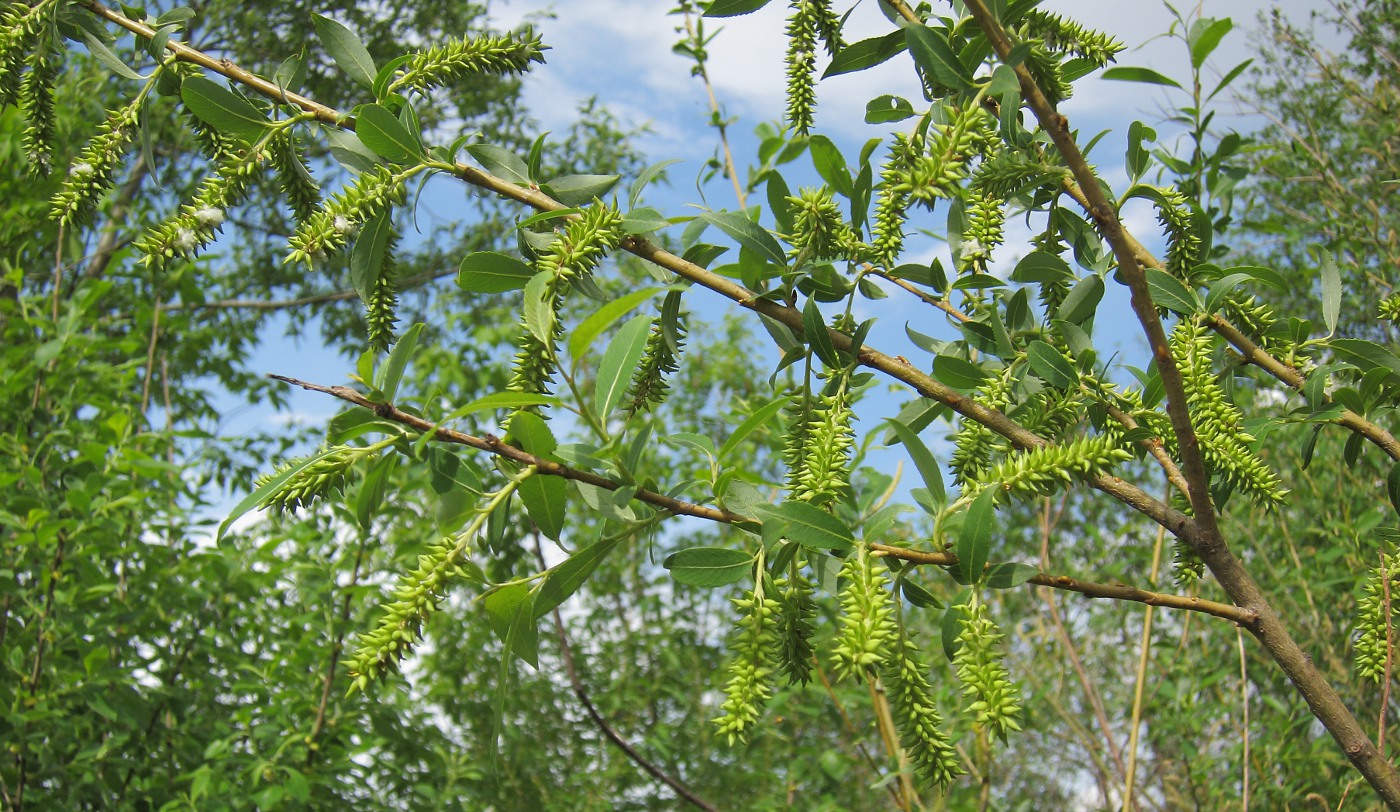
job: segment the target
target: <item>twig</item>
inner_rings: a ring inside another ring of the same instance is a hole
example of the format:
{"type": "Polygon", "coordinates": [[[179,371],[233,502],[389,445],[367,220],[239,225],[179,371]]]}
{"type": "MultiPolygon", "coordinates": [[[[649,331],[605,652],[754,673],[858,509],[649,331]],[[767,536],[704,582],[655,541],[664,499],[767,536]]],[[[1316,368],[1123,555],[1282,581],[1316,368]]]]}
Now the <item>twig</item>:
{"type": "Polygon", "coordinates": [[[696,794],[678,779],[656,766],[617,733],[595,707],[580,677],[559,611],[556,607],[552,613],[568,678],[572,689],[591,720],[609,741],[621,750],[631,760],[654,778],[668,786],[692,806],[707,812],[718,812],[717,808],[696,794]]]}
{"type": "MultiPolygon", "coordinates": [[[[1121,751],[1116,741],[1101,697],[1083,664],[1078,650],[1059,613],[1053,590],[1045,589],[1042,596],[1048,608],[1052,623],[1056,628],[1070,660],[1071,666],[1092,709],[1101,734],[1119,775],[1125,775],[1126,771],[1121,751]]],[[[1055,523],[1051,521],[1050,508],[1051,501],[1048,497],[1043,500],[1041,523],[1041,568],[1049,568],[1049,542],[1055,523]]]]}
{"type": "Polygon", "coordinates": [[[726,173],[733,185],[737,201],[741,210],[746,209],[746,196],[739,178],[727,136],[727,124],[724,119],[703,58],[702,59],[704,45],[696,34],[696,30],[692,23],[690,6],[686,5],[683,11],[685,28],[696,49],[696,70],[703,83],[706,90],[712,116],[712,121],[718,133],[724,159],[726,173]]]}
{"type": "Polygon", "coordinates": [[[1241,699],[1243,730],[1242,787],[1242,803],[1241,812],[1248,812],[1250,793],[1250,743],[1249,716],[1247,660],[1242,631],[1237,627],[1236,629],[1241,681],[1241,699]]]}
{"type": "MultiPolygon", "coordinates": [[[[1146,681],[1151,645],[1151,634],[1155,607],[1148,605],[1145,610],[1140,641],[1140,651],[1137,667],[1128,748],[1128,758],[1122,812],[1132,812],[1134,805],[1135,776],[1146,681]]],[[[1155,540],[1149,582],[1155,587],[1158,579],[1165,539],[1165,529],[1159,527],[1155,540]]]]}
{"type": "Polygon", "coordinates": [[[970,317],[940,297],[935,297],[920,290],[913,284],[903,279],[898,278],[883,270],[872,269],[871,274],[892,283],[915,296],[925,303],[943,311],[960,322],[971,321],[970,317]]]}
{"type": "Polygon", "coordinates": [[[306,741],[307,751],[305,763],[308,767],[313,764],[317,750],[316,742],[324,727],[331,691],[343,646],[345,632],[348,627],[352,603],[352,594],[357,583],[363,561],[368,534],[362,531],[357,549],[355,561],[349,581],[345,586],[340,615],[323,679],[323,688],[313,725],[306,741]]]}
{"type": "MultiPolygon", "coordinates": [[[[373,402],[355,390],[344,386],[324,386],[273,373],[269,378],[334,397],[349,403],[374,411],[377,416],[434,436],[437,440],[471,447],[528,465],[536,466],[540,474],[575,480],[609,490],[618,490],[623,484],[602,475],[576,469],[530,454],[491,435],[480,437],[441,427],[420,417],[402,411],[390,404],[373,402]]],[[[1120,584],[1106,584],[1084,581],[1065,576],[1040,574],[1029,579],[1027,583],[1075,592],[1091,597],[1130,601],[1200,612],[1252,628],[1258,618],[1252,610],[1194,597],[1155,593],[1120,584]]],[[[722,509],[701,505],[670,497],[658,492],[639,488],[632,498],[676,515],[685,515],[722,523],[753,522],[757,520],[722,509]]],[[[952,552],[921,551],[875,543],[869,547],[878,554],[920,564],[951,566],[957,563],[958,557],[952,552]]]]}

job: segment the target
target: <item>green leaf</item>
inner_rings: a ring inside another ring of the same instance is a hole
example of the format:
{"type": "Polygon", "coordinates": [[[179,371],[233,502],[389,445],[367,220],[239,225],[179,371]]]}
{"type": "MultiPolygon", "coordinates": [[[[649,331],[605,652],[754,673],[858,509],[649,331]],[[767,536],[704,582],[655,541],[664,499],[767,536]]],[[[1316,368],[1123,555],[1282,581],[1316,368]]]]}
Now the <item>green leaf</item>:
{"type": "Polygon", "coordinates": [[[82,37],[91,54],[101,62],[120,76],[134,81],[143,82],[147,79],[127,65],[99,39],[87,31],[82,31],[82,37]]]}
{"type": "Polygon", "coordinates": [[[669,570],[674,580],[684,585],[712,588],[734,583],[746,577],[753,569],[753,556],[743,551],[716,547],[698,547],[681,550],[667,557],[662,565],[669,570]]]}
{"type": "Polygon", "coordinates": [[[993,565],[988,569],[985,582],[989,588],[998,589],[1006,589],[1021,585],[1040,574],[1040,570],[1036,567],[1024,564],[1006,562],[993,565]]]}
{"type": "MultiPolygon", "coordinates": [[[[518,489],[521,500],[531,520],[545,536],[557,542],[560,538],[564,524],[567,506],[567,481],[561,477],[544,475],[537,473],[521,482],[518,489]]],[[[515,421],[524,415],[540,420],[537,416],[527,412],[521,412],[511,424],[514,431],[515,421]]]]}
{"type": "Polygon", "coordinates": [[[1093,317],[1105,291],[1103,279],[1094,273],[1083,278],[1074,286],[1061,304],[1056,314],[1058,318],[1072,324],[1078,325],[1093,317]]]}
{"type": "Polygon", "coordinates": [[[507,391],[494,393],[475,400],[455,410],[445,418],[444,422],[457,419],[476,412],[500,409],[516,410],[539,405],[557,405],[561,401],[556,397],[533,393],[507,391]]]}
{"type": "Polygon", "coordinates": [[[380,156],[391,162],[402,163],[422,156],[422,145],[388,109],[376,104],[365,104],[360,107],[356,119],[356,133],[364,144],[380,156]]]}
{"type": "Polygon", "coordinates": [[[579,551],[552,569],[540,587],[534,601],[534,612],[537,619],[550,612],[578,591],[611,551],[618,546],[621,538],[606,538],[579,551]]]}
{"type": "Polygon", "coordinates": [[[1328,330],[1329,336],[1335,334],[1339,318],[1342,295],[1342,282],[1339,268],[1333,254],[1323,248],[1320,252],[1322,298],[1324,322],[1328,330]]]}
{"type": "Polygon", "coordinates": [[[277,490],[289,479],[297,475],[309,466],[330,454],[333,449],[323,449],[317,453],[298,461],[286,470],[274,475],[239,502],[220,525],[215,536],[216,543],[222,539],[232,524],[238,519],[259,506],[266,497],[277,490]]]}
{"type": "Polygon", "coordinates": [[[1394,353],[1375,343],[1359,339],[1334,339],[1327,344],[1340,359],[1356,365],[1363,373],[1376,368],[1386,368],[1400,376],[1400,360],[1394,353]]]}
{"type": "Polygon", "coordinates": [[[1212,99],[1219,93],[1224,90],[1240,75],[1252,65],[1253,59],[1246,59],[1226,73],[1206,98],[1206,102],[1212,99]]]}
{"type": "Polygon", "coordinates": [[[809,150],[818,174],[838,193],[848,198],[852,195],[852,178],[846,162],[839,149],[826,136],[814,135],[809,138],[809,150]]]}
{"type": "Polygon", "coordinates": [[[383,395],[387,402],[392,402],[410,359],[415,350],[420,335],[425,325],[421,321],[411,326],[397,342],[388,359],[380,369],[376,387],[383,395]]]}
{"type": "Polygon", "coordinates": [[[331,155],[340,164],[356,173],[363,173],[381,164],[380,158],[353,134],[333,127],[322,128],[327,138],[331,155]]]}
{"type": "Polygon", "coordinates": [[[815,299],[809,297],[803,309],[803,329],[808,341],[816,355],[828,368],[837,369],[844,366],[834,347],[826,322],[817,305],[815,299]]]}
{"type": "Polygon", "coordinates": [[[915,61],[930,79],[958,91],[970,93],[975,91],[970,72],[960,60],[943,34],[922,25],[909,25],[904,30],[908,47],[915,61]]]}
{"type": "Polygon", "coordinates": [[[669,288],[653,287],[635,291],[607,303],[587,317],[573,332],[569,339],[568,350],[576,367],[597,337],[608,329],[621,317],[660,292],[669,288]]]}
{"type": "Polygon", "coordinates": [[[368,300],[384,268],[384,260],[393,231],[392,221],[388,212],[381,212],[365,224],[356,238],[350,260],[350,277],[352,286],[363,302],[368,300]]]}
{"type": "Polygon", "coordinates": [[[833,76],[864,70],[886,62],[909,47],[905,34],[901,31],[896,30],[886,35],[863,40],[847,45],[838,52],[822,75],[823,79],[833,76]]]}
{"type": "Polygon", "coordinates": [[[954,388],[967,391],[975,389],[984,381],[991,377],[991,373],[976,364],[961,358],[949,355],[938,355],[935,360],[933,372],[934,376],[944,383],[954,388]]]}
{"type": "Polygon", "coordinates": [[[714,225],[741,245],[752,250],[778,265],[784,267],[787,263],[787,256],[775,238],[766,230],[751,220],[742,212],[705,212],[700,215],[701,219],[714,225]]]}
{"type": "Polygon", "coordinates": [[[766,404],[758,409],[740,424],[723,444],[718,453],[718,459],[722,461],[727,458],[754,431],[761,426],[770,423],[788,402],[788,398],[781,397],[766,404]]]}
{"type": "Polygon", "coordinates": [[[648,207],[638,207],[632,209],[625,214],[622,221],[622,230],[628,234],[648,234],[671,226],[670,221],[656,209],[648,207]]]}
{"type": "Polygon", "coordinates": [[[645,314],[636,316],[624,325],[609,344],[600,362],[595,387],[594,408],[597,418],[605,421],[613,409],[622,398],[633,374],[642,358],[653,318],[645,314]]]}
{"type": "Polygon", "coordinates": [[[528,187],[531,183],[527,164],[511,151],[495,145],[478,143],[467,146],[466,151],[470,154],[490,173],[509,182],[528,187]]]}
{"type": "Polygon", "coordinates": [[[763,511],[769,517],[777,517],[785,526],[784,536],[810,550],[848,550],[854,545],[854,534],[841,520],[829,513],[808,503],[799,501],[786,501],[775,509],[763,511]]]}
{"type": "Polygon", "coordinates": [[[224,87],[202,76],[191,76],[181,83],[181,100],[200,119],[220,131],[250,139],[257,138],[268,125],[266,117],[246,100],[224,87]]]}
{"type": "Polygon", "coordinates": [[[1056,388],[1065,389],[1076,387],[1078,383],[1078,376],[1073,366],[1060,351],[1040,340],[1035,340],[1028,345],[1026,351],[1029,364],[1034,373],[1047,383],[1056,388]]]}
{"type": "Polygon", "coordinates": [[[607,194],[619,180],[619,175],[578,174],[562,176],[541,184],[541,190],[566,206],[581,206],[589,204],[596,198],[600,198],[607,194]]]}
{"type": "Polygon", "coordinates": [[[540,458],[551,459],[557,447],[557,441],[545,420],[539,416],[528,412],[518,412],[511,419],[509,441],[528,453],[540,458]]]}
{"type": "Polygon", "coordinates": [[[356,35],[344,25],[328,17],[318,14],[313,14],[313,24],[322,43],[338,67],[355,82],[367,88],[372,88],[377,70],[367,49],[356,35]]]}
{"type": "Polygon", "coordinates": [[[553,274],[547,271],[542,271],[532,276],[525,286],[523,309],[523,320],[528,330],[537,338],[547,344],[552,343],[555,321],[552,297],[549,290],[549,286],[553,279],[553,274]]]}
{"type": "Polygon", "coordinates": [[[954,577],[961,583],[970,584],[978,582],[983,575],[988,560],[995,514],[995,503],[998,487],[995,483],[984,488],[974,500],[968,511],[954,548],[959,560],[953,572],[954,577]]]}
{"type": "Polygon", "coordinates": [[[1181,85],[1174,80],[1154,70],[1138,67],[1115,67],[1105,70],[1100,76],[1104,79],[1170,86],[1181,89],[1181,85]]]}
{"type": "MultiPolygon", "coordinates": [[[[534,597],[528,583],[513,583],[495,590],[485,596],[483,602],[492,629],[515,656],[538,668],[538,647],[536,619],[532,606],[534,597]]],[[[503,691],[505,686],[497,686],[503,691]]]]}
{"type": "Polygon", "coordinates": [[[934,457],[915,430],[896,419],[886,421],[891,430],[905,447],[921,476],[929,493],[935,504],[940,505],[946,503],[946,493],[941,468],[934,457]]]}
{"type": "Polygon", "coordinates": [[[1049,252],[1038,250],[1029,253],[1018,262],[1011,275],[1012,281],[1031,283],[1056,283],[1072,278],[1073,272],[1063,258],[1049,252]]]}
{"type": "Polygon", "coordinates": [[[768,4],[771,0],[712,0],[706,8],[703,17],[727,17],[745,15],[761,9],[768,4]]]}
{"type": "Polygon", "coordinates": [[[535,275],[535,271],[520,259],[496,252],[477,252],[468,255],[462,260],[457,277],[457,284],[464,291],[476,293],[501,293],[524,288],[535,275]]]}
{"type": "Polygon", "coordinates": [[[1216,48],[1225,35],[1234,27],[1231,18],[1214,19],[1202,17],[1196,20],[1192,26],[1188,35],[1192,66],[1196,69],[1200,69],[1208,57],[1216,48]]]}
{"type": "Polygon", "coordinates": [[[870,124],[888,123],[902,121],[916,115],[911,103],[902,97],[886,94],[877,97],[869,101],[866,106],[865,123],[870,124]]]}
{"type": "Polygon", "coordinates": [[[1175,277],[1168,273],[1154,268],[1145,269],[1146,279],[1154,304],[1184,316],[1189,316],[1199,311],[1203,307],[1196,294],[1175,277]]]}
{"type": "Polygon", "coordinates": [[[681,162],[681,159],[675,158],[661,161],[650,165],[641,171],[629,187],[628,208],[632,209],[636,207],[641,198],[643,190],[655,179],[662,174],[667,167],[673,164],[681,162]]]}

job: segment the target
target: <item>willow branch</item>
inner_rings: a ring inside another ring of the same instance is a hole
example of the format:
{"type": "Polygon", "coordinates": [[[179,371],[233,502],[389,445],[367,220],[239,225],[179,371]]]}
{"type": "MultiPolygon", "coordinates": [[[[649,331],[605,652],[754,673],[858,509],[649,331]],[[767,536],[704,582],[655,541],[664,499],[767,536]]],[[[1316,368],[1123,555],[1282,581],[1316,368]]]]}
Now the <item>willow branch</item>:
{"type": "MultiPolygon", "coordinates": [[[[1249,628],[1309,704],[1311,712],[1326,727],[1355,766],[1391,808],[1400,809],[1400,774],[1385,760],[1330,683],[1291,636],[1256,582],[1223,541],[1209,490],[1209,480],[1188,409],[1182,376],[1169,350],[1164,330],[1148,289],[1144,269],[1136,257],[1125,229],[1070,131],[1068,120],[1050,103],[1022,63],[1014,67],[1024,102],[1054,143],[1085,196],[1096,230],[1110,245],[1131,295],[1131,304],[1152,349],[1167,398],[1167,410],[1178,439],[1182,472],[1188,484],[1193,517],[1176,533],[1194,549],[1237,606],[1257,611],[1259,620],[1249,628]]],[[[965,0],[966,8],[1003,62],[1014,46],[983,0],[965,0]]]]}
{"type": "Polygon", "coordinates": [[[915,296],[925,303],[943,311],[960,322],[971,321],[970,317],[943,299],[926,293],[920,290],[914,285],[906,280],[898,278],[883,270],[874,270],[871,274],[892,283],[915,296]]]}

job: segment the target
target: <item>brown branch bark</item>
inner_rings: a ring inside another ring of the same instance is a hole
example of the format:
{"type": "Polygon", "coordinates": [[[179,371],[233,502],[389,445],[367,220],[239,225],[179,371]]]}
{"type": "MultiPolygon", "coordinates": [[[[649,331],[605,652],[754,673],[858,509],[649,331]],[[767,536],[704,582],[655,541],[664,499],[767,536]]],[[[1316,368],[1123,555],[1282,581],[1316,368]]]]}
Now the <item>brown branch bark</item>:
{"type": "MultiPolygon", "coordinates": [[[[1032,110],[1044,131],[1048,133],[1084,194],[1097,230],[1112,248],[1122,275],[1131,292],[1131,304],[1152,349],[1167,398],[1167,408],[1180,449],[1182,473],[1187,481],[1194,516],[1175,532],[1195,550],[1237,606],[1256,611],[1258,621],[1249,628],[1274,659],[1356,767],[1391,808],[1400,809],[1400,774],[1384,759],[1322,673],[1291,636],[1266,597],[1222,538],[1210,494],[1206,470],[1189,414],[1181,374],[1169,351],[1165,333],[1147,286],[1145,274],[1112,205],[1076,143],[1067,120],[1048,101],[1023,64],[1015,67],[1024,103],[1032,110]]],[[[965,0],[967,9],[1003,61],[1014,46],[982,0],[965,0]]]]}

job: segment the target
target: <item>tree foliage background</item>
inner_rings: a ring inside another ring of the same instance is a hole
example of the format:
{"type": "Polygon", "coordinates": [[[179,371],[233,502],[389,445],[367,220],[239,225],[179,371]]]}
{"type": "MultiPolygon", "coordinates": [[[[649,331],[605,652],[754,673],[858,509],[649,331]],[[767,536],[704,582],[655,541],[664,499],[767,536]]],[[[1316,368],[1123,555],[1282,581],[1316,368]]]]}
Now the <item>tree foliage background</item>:
{"type": "MultiPolygon", "coordinates": [[[[144,264],[136,241],[191,197],[213,166],[176,95],[153,94],[142,112],[143,134],[93,218],[59,229],[50,204],[104,113],[127,103],[133,86],[110,61],[151,67],[150,54],[128,37],[104,47],[46,40],[37,53],[63,52],[63,67],[8,63],[0,119],[0,326],[6,396],[0,416],[0,655],[0,775],[6,808],[327,808],[672,809],[682,786],[716,808],[1275,808],[1380,804],[1264,651],[1219,619],[1027,586],[985,593],[1023,708],[1019,730],[1004,740],[959,714],[962,688],[942,662],[932,670],[931,698],[946,712],[964,777],[943,790],[908,783],[879,683],[837,679],[838,666],[822,652],[809,684],[776,688],[763,717],[736,748],[715,725],[735,618],[731,598],[753,601],[751,584],[705,589],[678,583],[661,563],[678,550],[753,547],[753,536],[726,524],[641,522],[557,616],[540,618],[537,669],[523,663],[480,590],[449,593],[401,676],[369,692],[348,692],[347,658],[427,544],[473,516],[467,492],[512,474],[460,452],[415,447],[416,459],[386,454],[317,508],[250,522],[212,544],[221,493],[243,494],[321,431],[222,436],[221,392],[275,409],[286,391],[243,360],[272,331],[322,339],[358,371],[367,331],[350,254],[331,253],[311,274],[281,258],[298,223],[269,175],[224,219],[230,238],[190,261],[144,264]],[[53,75],[51,175],[35,175],[35,103],[20,77],[53,75]]],[[[1394,4],[1338,2],[1329,20],[1352,38],[1349,50],[1331,57],[1298,24],[1272,17],[1248,96],[1272,121],[1249,141],[1217,131],[1206,117],[1196,50],[1214,22],[1182,17],[1181,118],[1192,148],[1157,155],[1163,183],[1185,191],[1221,234],[1206,257],[1220,266],[1267,265],[1292,283],[1260,295],[1315,328],[1284,322],[1275,333],[1307,336],[1335,317],[1337,336],[1393,340],[1373,303],[1394,301],[1394,4]],[[1323,307],[1324,264],[1334,261],[1344,303],[1334,317],[1323,307]]],[[[1384,716],[1389,694],[1356,677],[1349,644],[1382,551],[1393,551],[1394,510],[1376,496],[1394,470],[1377,448],[1302,419],[1309,411],[1218,351],[1233,402],[1268,421],[1249,424],[1290,496],[1271,509],[1228,496],[1220,521],[1293,634],[1364,725],[1384,716]]],[[[627,439],[633,484],[663,489],[712,476],[708,461],[748,416],[767,414],[725,460],[737,479],[763,488],[784,481],[791,430],[769,406],[810,355],[770,386],[766,333],[790,342],[795,332],[733,315],[686,314],[684,342],[704,363],[682,363],[645,430],[627,439]]],[[[521,301],[452,285],[461,257],[488,250],[531,257],[515,207],[484,195],[395,254],[399,323],[425,323],[395,404],[458,406],[509,388],[521,301]]],[[[377,66],[425,45],[488,32],[480,4],[344,6],[218,2],[201,5],[177,38],[267,77],[292,73],[297,93],[346,111],[366,97],[323,50],[314,13],[330,14],[357,33],[377,66]],[[309,43],[300,73],[282,62],[290,44],[309,43]]],[[[1156,524],[1079,487],[1003,508],[991,560],[1170,591],[1173,545],[1156,524]]],[[[618,529],[615,504],[580,491],[551,542],[533,511],[495,512],[482,539],[481,581],[511,585],[618,529]]],[[[467,135],[522,156],[537,143],[514,75],[468,74],[413,108],[434,144],[467,135]]],[[[541,144],[531,178],[642,173],[647,163],[603,106],[588,106],[571,132],[541,144]]],[[[965,586],[912,566],[900,573],[900,623],[934,661],[957,628],[939,608],[967,604],[965,586]]],[[[860,463],[886,432],[865,427],[839,506],[867,519],[896,492],[892,474],[860,463]]],[[[558,318],[569,325],[654,280],[643,261],[618,253],[596,278],[598,300],[566,299],[558,318]]],[[[787,132],[734,181],[773,208],[777,161],[797,159],[805,142],[787,132]]],[[[352,179],[333,143],[305,137],[306,163],[327,192],[352,179]]],[[[824,653],[846,609],[830,591],[812,603],[824,653]]],[[[62,5],[60,31],[81,43],[98,25],[82,4],[62,5]]],[[[1387,421],[1381,375],[1356,386],[1361,415],[1387,421]]],[[[926,517],[889,530],[891,542],[925,547],[937,527],[926,517]]],[[[955,295],[924,271],[888,275],[949,304],[955,295]]],[[[333,443],[355,443],[364,427],[353,408],[329,427],[333,443]]],[[[823,296],[828,264],[782,295],[823,296]]],[[[1004,301],[972,284],[959,295],[966,310],[1004,301]]],[[[758,267],[749,244],[730,272],[750,284],[758,267]]],[[[1133,460],[1119,473],[1160,483],[1149,461],[1133,460]]],[[[703,80],[703,30],[686,48],[703,80]]],[[[1210,579],[1180,589],[1225,601],[1210,579]]],[[[694,250],[671,231],[657,242],[694,250]]]]}

